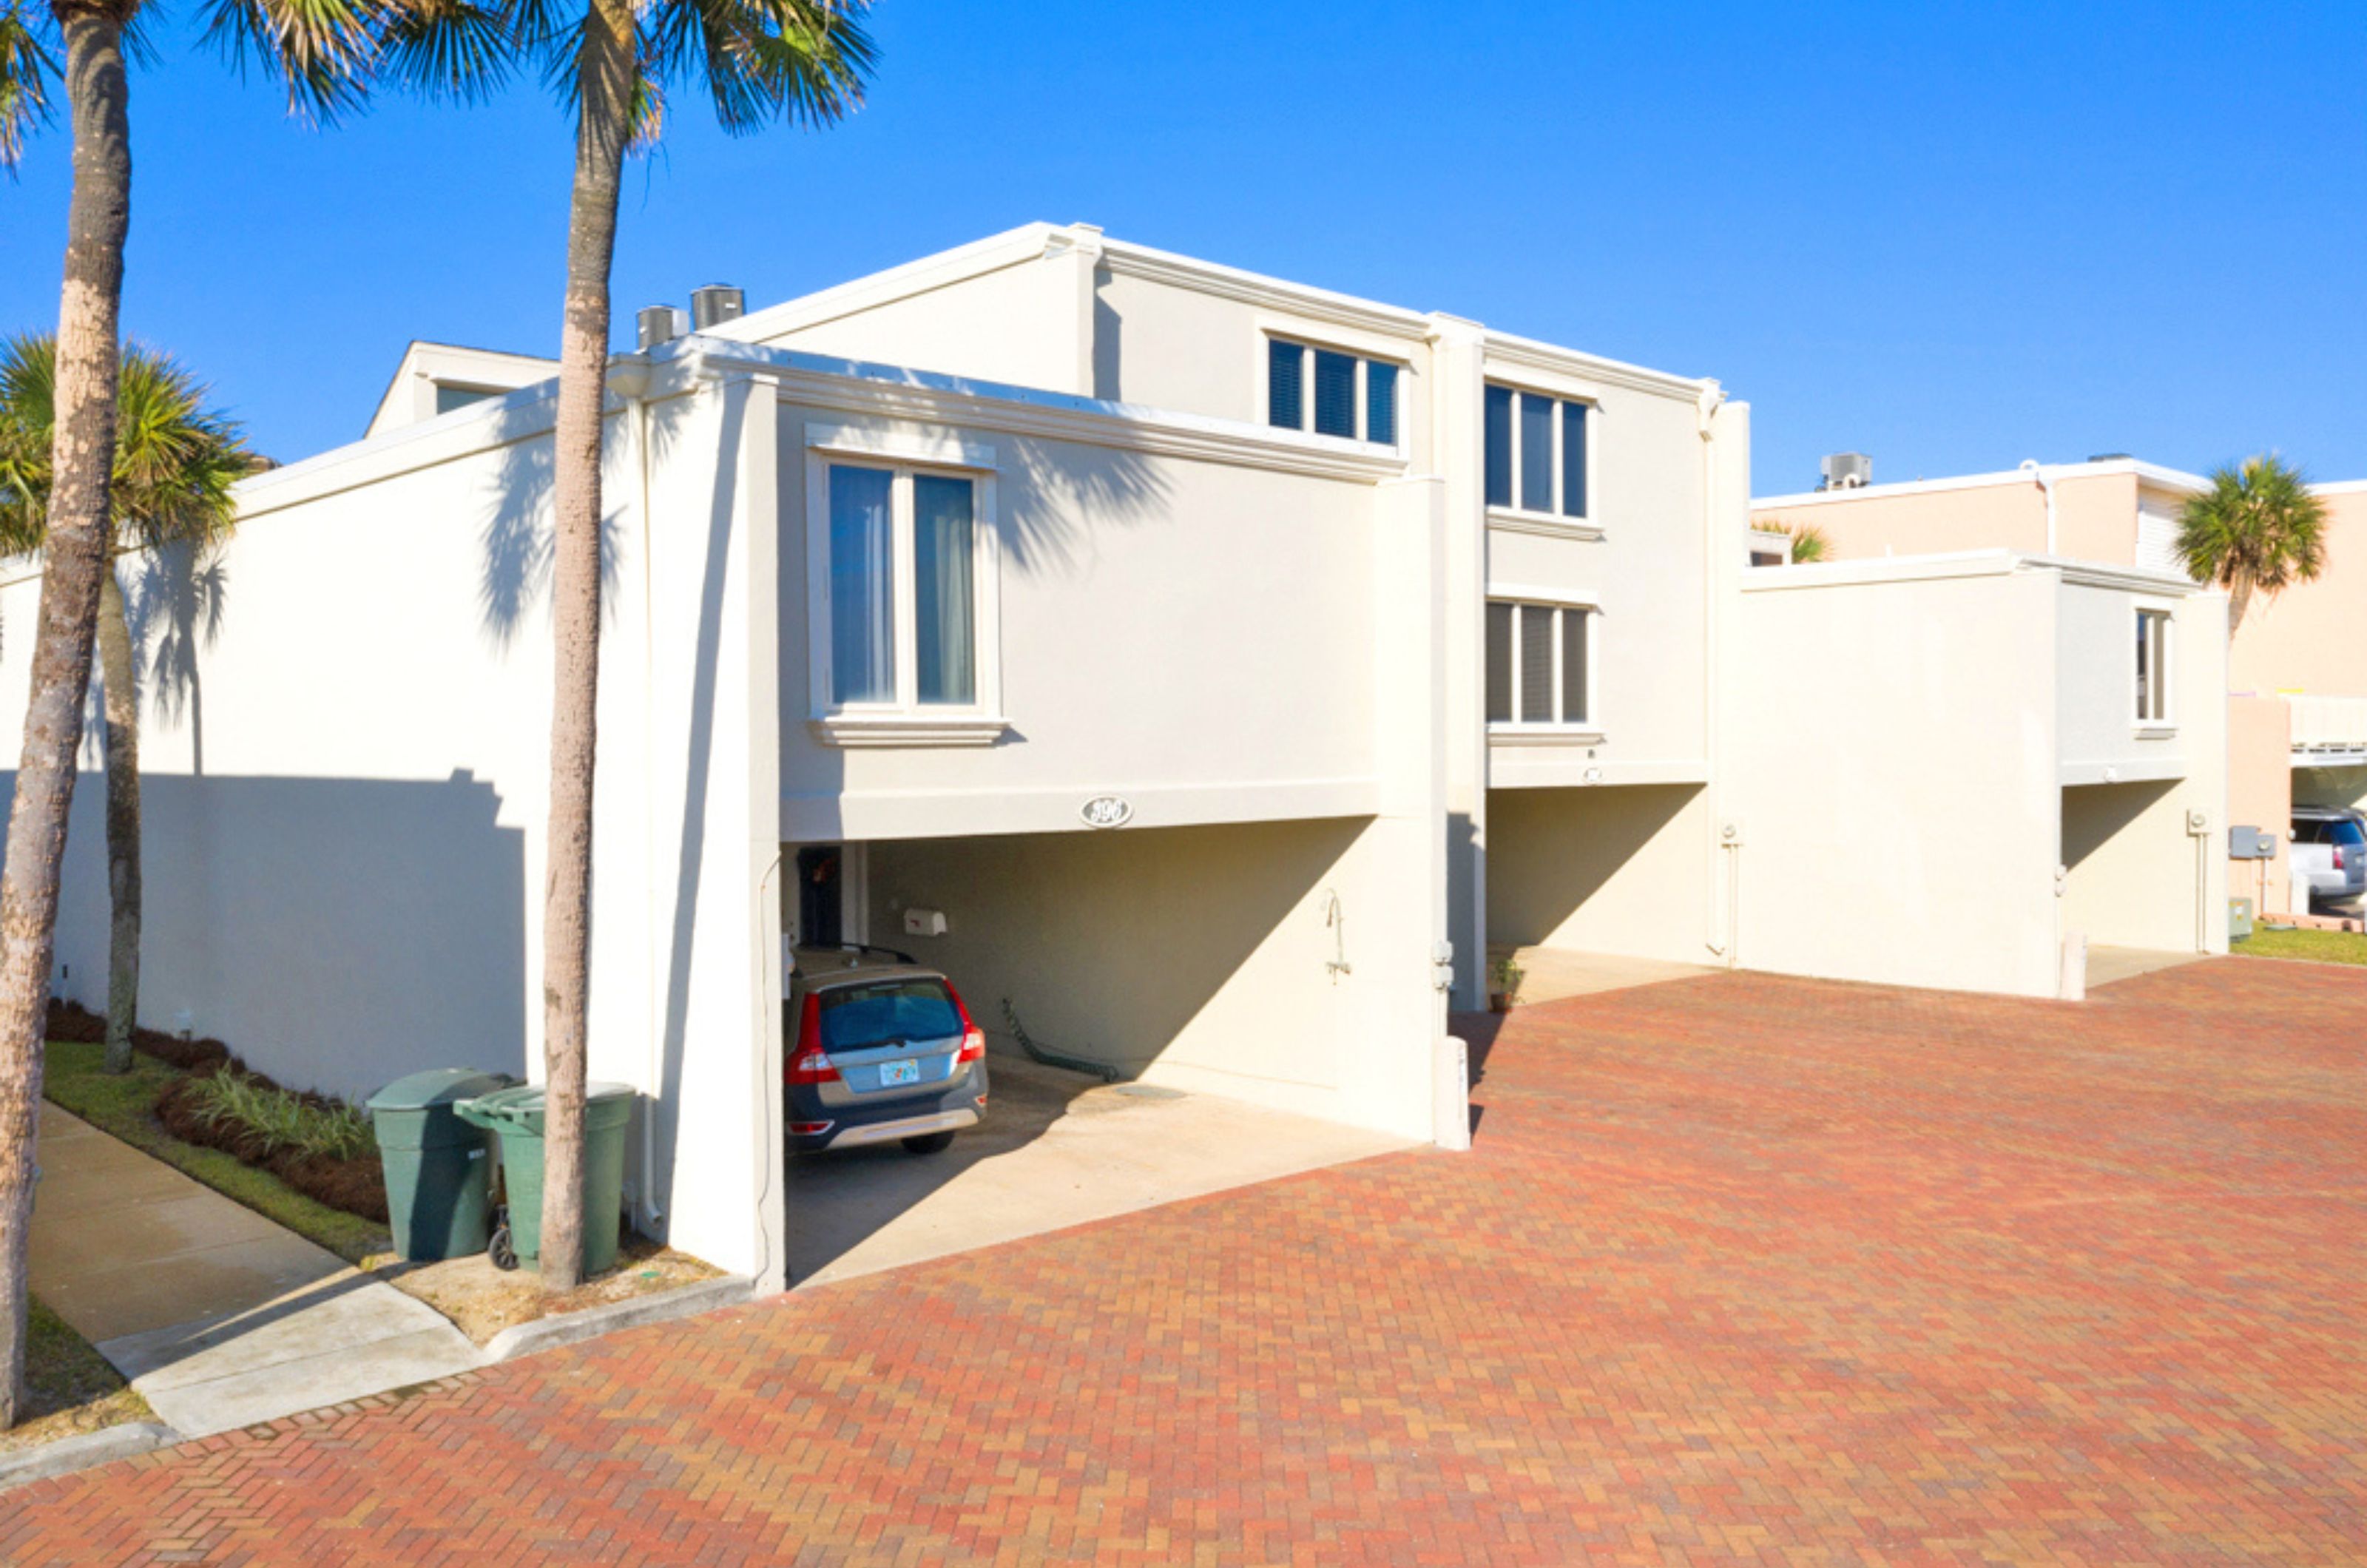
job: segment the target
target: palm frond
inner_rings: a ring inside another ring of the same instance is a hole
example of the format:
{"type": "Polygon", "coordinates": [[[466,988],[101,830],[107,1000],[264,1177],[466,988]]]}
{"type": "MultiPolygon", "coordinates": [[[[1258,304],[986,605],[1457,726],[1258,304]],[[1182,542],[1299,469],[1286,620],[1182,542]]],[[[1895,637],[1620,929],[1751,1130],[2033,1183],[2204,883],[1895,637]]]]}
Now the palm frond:
{"type": "MultiPolygon", "coordinates": [[[[118,536],[129,547],[149,548],[177,542],[205,547],[227,535],[236,517],[232,486],[253,468],[254,457],[237,423],[205,406],[207,389],[170,357],[137,344],[126,344],[121,358],[117,445],[109,500],[118,536]]],[[[54,427],[54,338],[19,335],[0,345],[0,554],[23,554],[40,546],[51,483],[50,451],[54,427]]]]}
{"type": "Polygon", "coordinates": [[[2322,570],[2326,508],[2301,471],[2271,452],[2214,469],[2208,491],[2189,499],[2182,511],[2177,549],[2190,573],[2198,580],[2233,588],[2241,582],[2272,594],[2293,582],[2314,580],[2322,570]]]}
{"type": "Polygon", "coordinates": [[[383,11],[378,33],[378,67],[404,86],[433,100],[478,103],[507,82],[520,54],[520,8],[507,4],[482,5],[474,0],[395,0],[383,11]]]}
{"type": "Polygon", "coordinates": [[[366,97],[378,58],[380,36],[392,19],[390,0],[207,0],[205,37],[243,70],[251,63],[286,86],[289,113],[313,123],[329,124],[359,107],[366,97]]]}
{"type": "Polygon", "coordinates": [[[862,22],[868,0],[658,0],[644,12],[641,46],[645,71],[658,81],[702,76],[720,125],[730,133],[744,134],[777,118],[816,127],[832,123],[858,109],[877,60],[877,50],[862,22]]]}
{"type": "Polygon", "coordinates": [[[13,175],[20,161],[26,139],[36,130],[50,124],[52,118],[49,86],[59,72],[56,59],[46,46],[40,28],[40,13],[16,0],[0,6],[0,167],[13,175]]]}

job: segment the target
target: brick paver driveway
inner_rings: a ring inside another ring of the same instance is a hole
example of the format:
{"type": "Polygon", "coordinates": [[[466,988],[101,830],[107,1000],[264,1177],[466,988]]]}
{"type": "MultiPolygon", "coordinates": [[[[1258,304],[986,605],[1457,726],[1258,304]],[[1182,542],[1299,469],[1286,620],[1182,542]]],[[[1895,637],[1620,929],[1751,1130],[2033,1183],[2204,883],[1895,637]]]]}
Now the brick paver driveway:
{"type": "Polygon", "coordinates": [[[1727,976],[1543,1007],[1520,1015],[1486,1057],[1477,1152],[1392,1156],[532,1360],[354,1412],[302,1419],[17,1494],[0,1504],[0,1562],[2352,1562],[2367,1556],[2366,973],[2237,960],[2129,981],[2082,1009],[1727,976]]]}

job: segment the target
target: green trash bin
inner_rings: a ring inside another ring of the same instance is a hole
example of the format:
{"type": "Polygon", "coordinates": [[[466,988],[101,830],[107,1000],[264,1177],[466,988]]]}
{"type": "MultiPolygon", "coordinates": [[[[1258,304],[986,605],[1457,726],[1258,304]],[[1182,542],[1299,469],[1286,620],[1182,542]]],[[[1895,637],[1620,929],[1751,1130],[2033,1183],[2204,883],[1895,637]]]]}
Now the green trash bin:
{"type": "MultiPolygon", "coordinates": [[[[538,1258],[542,1212],[545,1091],[541,1085],[526,1085],[479,1095],[454,1107],[463,1120],[492,1130],[499,1136],[512,1250],[521,1262],[538,1258]]],[[[618,1249],[624,1159],[635,1091],[627,1085],[595,1081],[587,1085],[583,1164],[583,1275],[587,1277],[614,1266],[618,1249]]]]}
{"type": "Polygon", "coordinates": [[[491,1143],[481,1129],[464,1122],[456,1113],[457,1102],[495,1091],[515,1081],[508,1076],[469,1068],[445,1068],[408,1075],[387,1085],[367,1100],[381,1156],[395,1248],[405,1260],[432,1261],[470,1255],[486,1247],[490,1232],[491,1143]]]}

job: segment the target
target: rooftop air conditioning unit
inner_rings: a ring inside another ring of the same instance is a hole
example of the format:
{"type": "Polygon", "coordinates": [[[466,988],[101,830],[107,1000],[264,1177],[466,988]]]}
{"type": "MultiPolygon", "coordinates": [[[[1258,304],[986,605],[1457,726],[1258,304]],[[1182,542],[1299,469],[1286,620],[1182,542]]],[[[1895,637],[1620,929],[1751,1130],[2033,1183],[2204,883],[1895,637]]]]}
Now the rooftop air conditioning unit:
{"type": "Polygon", "coordinates": [[[1824,457],[1820,465],[1822,478],[1819,490],[1860,488],[1872,483],[1872,460],[1869,455],[1859,453],[1842,453],[1824,457]]]}

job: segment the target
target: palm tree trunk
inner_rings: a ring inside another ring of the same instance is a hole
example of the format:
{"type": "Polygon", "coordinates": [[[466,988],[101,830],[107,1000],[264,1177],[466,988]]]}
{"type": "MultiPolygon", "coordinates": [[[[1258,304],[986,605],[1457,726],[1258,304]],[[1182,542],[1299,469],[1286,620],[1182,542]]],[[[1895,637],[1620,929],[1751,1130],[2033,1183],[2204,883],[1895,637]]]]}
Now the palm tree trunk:
{"type": "Polygon", "coordinates": [[[603,418],[610,316],[609,286],[623,159],[629,136],[635,45],[631,7],[621,0],[595,0],[589,10],[578,61],[580,104],[555,439],[553,576],[554,682],[544,944],[546,1119],[539,1269],[546,1291],[570,1291],[582,1279],[583,1125],[587,1059],[591,859],[600,611],[603,418]]]}
{"type": "Polygon", "coordinates": [[[2254,591],[2254,582],[2249,575],[2238,572],[2229,583],[2229,634],[2231,638],[2241,624],[2254,591]]]}
{"type": "Polygon", "coordinates": [[[133,1058],[132,1035],[138,1012],[142,914],[141,807],[137,675],[124,596],[111,563],[101,572],[97,642],[104,691],[107,840],[111,917],[105,1070],[118,1074],[130,1071],[133,1058]]]}
{"type": "Polygon", "coordinates": [[[43,1040],[60,877],[88,679],[100,577],[107,568],[110,473],[116,436],[121,279],[131,190],[127,96],[120,20],[108,7],[58,7],[66,52],[65,82],[73,130],[73,178],[57,347],[52,487],[24,739],[0,879],[0,1431],[14,1425],[21,1409],[28,1322],[28,1267],[43,1040]]]}

